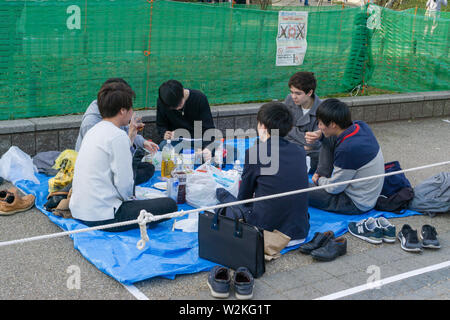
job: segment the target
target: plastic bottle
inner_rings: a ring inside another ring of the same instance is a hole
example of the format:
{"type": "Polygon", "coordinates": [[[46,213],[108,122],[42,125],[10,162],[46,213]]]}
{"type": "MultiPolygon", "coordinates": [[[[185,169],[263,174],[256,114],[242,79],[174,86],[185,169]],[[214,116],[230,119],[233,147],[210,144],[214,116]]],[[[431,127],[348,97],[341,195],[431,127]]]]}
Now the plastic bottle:
{"type": "Polygon", "coordinates": [[[183,164],[182,159],[178,159],[177,163],[177,167],[173,170],[172,175],[173,177],[178,179],[178,185],[177,200],[176,198],[177,204],[182,204],[186,202],[186,179],[187,179],[185,170],[183,168],[183,164]]]}
{"type": "Polygon", "coordinates": [[[202,149],[197,149],[194,154],[194,165],[201,165],[202,163],[203,158],[202,149]]]}
{"type": "Polygon", "coordinates": [[[190,170],[192,170],[194,169],[195,157],[194,150],[192,149],[183,149],[182,155],[183,163],[183,168],[190,170]]]}
{"type": "Polygon", "coordinates": [[[233,170],[235,170],[240,174],[238,175],[242,175],[243,169],[243,167],[241,165],[240,160],[236,160],[233,167],[233,170]]]}
{"type": "Polygon", "coordinates": [[[175,166],[175,150],[173,146],[171,144],[171,140],[167,140],[167,142],[162,151],[161,173],[161,177],[167,178],[171,178],[171,174],[175,166]]]}
{"type": "Polygon", "coordinates": [[[223,163],[224,149],[224,139],[222,138],[220,142],[215,151],[215,157],[214,162],[216,167],[221,168],[222,168],[223,163]]]}

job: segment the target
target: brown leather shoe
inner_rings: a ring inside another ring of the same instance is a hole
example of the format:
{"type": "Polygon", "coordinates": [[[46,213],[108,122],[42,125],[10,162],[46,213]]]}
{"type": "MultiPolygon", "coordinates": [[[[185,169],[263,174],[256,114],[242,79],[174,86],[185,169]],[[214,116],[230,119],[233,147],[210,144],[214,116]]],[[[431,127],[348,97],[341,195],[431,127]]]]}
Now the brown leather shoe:
{"type": "Polygon", "coordinates": [[[34,206],[35,200],[35,196],[31,194],[22,197],[19,192],[18,189],[14,187],[8,190],[9,194],[6,197],[6,199],[0,201],[0,215],[10,215],[27,210],[34,206]]]}

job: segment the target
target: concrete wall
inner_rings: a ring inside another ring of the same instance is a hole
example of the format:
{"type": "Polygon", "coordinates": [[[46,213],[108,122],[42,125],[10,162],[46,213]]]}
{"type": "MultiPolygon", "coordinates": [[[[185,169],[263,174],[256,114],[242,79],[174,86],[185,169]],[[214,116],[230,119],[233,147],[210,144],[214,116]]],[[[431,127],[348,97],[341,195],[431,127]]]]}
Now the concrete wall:
{"type": "MultiPolygon", "coordinates": [[[[450,91],[441,91],[437,92],[428,92],[358,97],[340,98],[350,106],[353,120],[363,120],[369,123],[422,118],[431,117],[450,116],[450,91]]],[[[43,151],[73,149],[75,144],[81,122],[82,115],[70,115],[66,116],[22,119],[24,120],[12,120],[0,121],[0,157],[12,146],[16,146],[31,156],[43,151]]],[[[256,128],[256,115],[262,103],[212,106],[212,114],[217,128],[222,130],[225,135],[225,129],[245,129],[256,128]]],[[[143,135],[159,143],[160,139],[157,137],[156,124],[156,110],[138,111],[146,124],[143,135]]]]}

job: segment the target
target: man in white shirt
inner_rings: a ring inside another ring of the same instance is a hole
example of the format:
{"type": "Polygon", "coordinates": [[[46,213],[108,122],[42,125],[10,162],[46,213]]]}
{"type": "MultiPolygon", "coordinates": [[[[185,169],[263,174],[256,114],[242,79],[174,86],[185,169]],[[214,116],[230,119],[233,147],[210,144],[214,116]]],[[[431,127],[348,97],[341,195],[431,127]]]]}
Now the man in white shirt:
{"type": "MultiPolygon", "coordinates": [[[[135,94],[131,88],[123,83],[115,82],[103,85],[98,94],[97,99],[99,110],[103,120],[90,129],[86,134],[81,145],[77,158],[72,185],[72,195],[69,206],[72,216],[90,227],[100,225],[137,219],[141,210],[145,209],[155,215],[163,214],[177,211],[176,202],[170,198],[164,198],[145,200],[132,200],[134,185],[132,163],[132,156],[130,150],[137,133],[137,126],[132,123],[129,127],[129,134],[119,128],[129,124],[133,114],[132,104],[135,94]]],[[[123,231],[138,227],[137,223],[123,227],[106,229],[108,231],[123,231]]]]}

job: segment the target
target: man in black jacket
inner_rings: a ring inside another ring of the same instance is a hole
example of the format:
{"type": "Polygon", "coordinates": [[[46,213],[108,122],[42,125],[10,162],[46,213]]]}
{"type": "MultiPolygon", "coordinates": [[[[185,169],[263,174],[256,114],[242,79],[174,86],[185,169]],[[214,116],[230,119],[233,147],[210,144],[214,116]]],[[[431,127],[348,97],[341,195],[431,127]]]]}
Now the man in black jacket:
{"type": "MultiPolygon", "coordinates": [[[[207,97],[200,90],[188,89],[184,88],[180,82],[176,80],[170,80],[163,83],[159,89],[159,95],[157,101],[157,114],[156,123],[158,132],[162,140],[171,140],[173,146],[180,141],[179,138],[181,136],[192,139],[203,139],[204,132],[210,129],[215,129],[215,127],[207,97]],[[195,132],[194,127],[196,121],[201,121],[201,132],[202,136],[195,136],[194,133],[198,135],[200,132],[195,132]],[[183,130],[179,129],[187,130],[183,136],[183,130]]],[[[214,140],[212,138],[203,140],[201,144],[203,149],[214,140]]],[[[160,149],[167,143],[163,141],[160,145],[160,149]]]]}
{"type": "MultiPolygon", "coordinates": [[[[284,138],[292,128],[293,118],[285,104],[278,102],[270,102],[262,106],[257,115],[259,140],[256,145],[247,150],[245,163],[238,195],[238,201],[255,197],[259,197],[301,189],[308,188],[308,181],[305,150],[297,144],[291,143],[284,138]]],[[[307,236],[310,228],[309,219],[307,193],[299,194],[250,203],[245,205],[229,207],[224,213],[234,219],[233,211],[248,223],[268,231],[278,230],[291,238],[290,246],[302,242],[307,236]]],[[[219,201],[223,203],[236,200],[223,189],[218,189],[217,193],[219,201]]]]}

